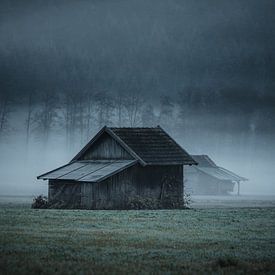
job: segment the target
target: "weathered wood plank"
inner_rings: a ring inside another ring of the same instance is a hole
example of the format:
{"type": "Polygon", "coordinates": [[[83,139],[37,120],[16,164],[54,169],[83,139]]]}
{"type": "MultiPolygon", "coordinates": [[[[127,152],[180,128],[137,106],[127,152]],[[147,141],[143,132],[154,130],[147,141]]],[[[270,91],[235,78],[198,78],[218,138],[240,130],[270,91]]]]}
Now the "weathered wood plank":
{"type": "Polygon", "coordinates": [[[103,134],[101,138],[96,142],[91,147],[82,157],[83,160],[89,160],[94,159],[92,160],[101,159],[133,159],[133,158],[123,147],[118,144],[119,143],[106,133],[104,134],[103,134]]]}

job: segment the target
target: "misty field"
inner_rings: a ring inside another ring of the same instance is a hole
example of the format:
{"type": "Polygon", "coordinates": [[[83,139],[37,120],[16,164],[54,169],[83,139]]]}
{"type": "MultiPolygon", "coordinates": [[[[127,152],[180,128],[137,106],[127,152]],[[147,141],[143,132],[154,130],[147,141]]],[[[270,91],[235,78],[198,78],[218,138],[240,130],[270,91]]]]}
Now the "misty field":
{"type": "Polygon", "coordinates": [[[0,203],[0,262],[1,274],[66,274],[125,273],[131,274],[146,273],[192,273],[196,272],[241,273],[275,273],[275,207],[247,208],[223,208],[180,210],[142,211],[96,211],[74,210],[31,210],[28,203],[18,204],[0,203]]]}

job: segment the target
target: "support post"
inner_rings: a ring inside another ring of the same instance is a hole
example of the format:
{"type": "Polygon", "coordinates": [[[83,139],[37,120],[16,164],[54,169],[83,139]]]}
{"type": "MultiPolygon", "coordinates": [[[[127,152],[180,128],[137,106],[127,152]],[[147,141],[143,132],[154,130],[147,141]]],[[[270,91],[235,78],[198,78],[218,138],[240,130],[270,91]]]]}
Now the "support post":
{"type": "Polygon", "coordinates": [[[238,185],[238,189],[237,194],[239,197],[240,193],[240,181],[238,181],[237,183],[238,185]]]}

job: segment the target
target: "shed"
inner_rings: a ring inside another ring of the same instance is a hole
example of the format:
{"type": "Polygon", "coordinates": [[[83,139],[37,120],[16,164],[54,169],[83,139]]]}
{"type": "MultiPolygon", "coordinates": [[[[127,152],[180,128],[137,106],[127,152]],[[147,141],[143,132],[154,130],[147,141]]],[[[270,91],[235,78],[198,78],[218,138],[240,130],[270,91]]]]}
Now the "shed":
{"type": "Polygon", "coordinates": [[[179,145],[159,126],[152,128],[111,128],[104,126],[91,140],[68,164],[38,176],[38,179],[48,180],[48,196],[49,204],[53,206],[67,208],[102,209],[160,208],[179,208],[183,206],[183,166],[196,164],[192,157],[179,145]]]}
{"type": "Polygon", "coordinates": [[[240,195],[240,183],[247,180],[247,179],[236,174],[231,171],[219,166],[207,155],[192,155],[192,158],[199,164],[196,166],[188,167],[185,169],[186,175],[185,183],[186,187],[186,191],[191,194],[198,195],[225,195],[229,194],[234,191],[235,184],[237,184],[237,194],[240,195]]]}

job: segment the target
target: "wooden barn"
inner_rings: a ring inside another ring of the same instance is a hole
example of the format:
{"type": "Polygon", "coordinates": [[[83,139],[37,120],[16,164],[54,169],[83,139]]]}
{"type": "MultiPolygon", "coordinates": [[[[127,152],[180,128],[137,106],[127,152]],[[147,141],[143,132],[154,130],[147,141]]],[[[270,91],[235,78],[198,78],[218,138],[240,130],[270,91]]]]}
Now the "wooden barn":
{"type": "Polygon", "coordinates": [[[247,179],[236,174],[224,168],[217,166],[213,160],[209,156],[205,155],[192,155],[192,157],[198,164],[197,166],[187,167],[185,170],[186,175],[185,180],[186,191],[191,194],[198,195],[227,195],[233,192],[235,184],[237,184],[237,194],[240,195],[240,183],[247,180],[247,179]]]}
{"type": "Polygon", "coordinates": [[[173,140],[161,127],[151,128],[110,128],[105,126],[94,137],[69,163],[63,166],[39,176],[38,179],[49,180],[48,201],[53,207],[95,209],[120,209],[143,208],[179,208],[183,206],[183,166],[196,164],[192,157],[173,140]]]}

